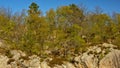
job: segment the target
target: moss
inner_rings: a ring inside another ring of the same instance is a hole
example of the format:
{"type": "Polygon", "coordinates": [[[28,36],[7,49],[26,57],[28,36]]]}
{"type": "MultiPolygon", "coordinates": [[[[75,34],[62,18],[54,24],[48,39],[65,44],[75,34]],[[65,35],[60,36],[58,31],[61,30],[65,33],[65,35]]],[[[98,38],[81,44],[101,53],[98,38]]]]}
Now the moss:
{"type": "Polygon", "coordinates": [[[100,61],[105,55],[101,53],[99,56],[100,61]]]}
{"type": "Polygon", "coordinates": [[[105,48],[105,55],[109,53],[110,51],[108,47],[106,50],[105,48]]]}
{"type": "Polygon", "coordinates": [[[43,62],[45,60],[42,58],[41,57],[40,62],[43,62]]]}

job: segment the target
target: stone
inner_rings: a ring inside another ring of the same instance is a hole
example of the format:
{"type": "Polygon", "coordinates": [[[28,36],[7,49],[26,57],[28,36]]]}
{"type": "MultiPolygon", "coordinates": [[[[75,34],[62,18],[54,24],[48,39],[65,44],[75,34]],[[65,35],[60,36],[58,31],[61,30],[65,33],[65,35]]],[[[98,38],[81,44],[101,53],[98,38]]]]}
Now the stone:
{"type": "Polygon", "coordinates": [[[115,50],[109,53],[100,61],[99,68],[120,68],[120,50],[115,50]]]}
{"type": "Polygon", "coordinates": [[[23,63],[26,67],[33,68],[41,68],[40,63],[40,58],[38,56],[34,55],[32,56],[31,57],[30,55],[29,60],[25,60],[23,63]]]}
{"type": "Polygon", "coordinates": [[[11,64],[11,68],[18,68],[17,63],[18,62],[11,62],[10,66],[11,64]]]}
{"type": "Polygon", "coordinates": [[[49,67],[46,61],[42,61],[44,62],[41,62],[41,68],[51,68],[50,65],[49,67]]]}
{"type": "Polygon", "coordinates": [[[27,55],[23,52],[19,50],[11,50],[10,53],[14,56],[12,58],[16,60],[19,60],[20,57],[25,56],[27,55]]]}
{"type": "Polygon", "coordinates": [[[66,62],[64,62],[64,66],[65,64],[64,68],[75,68],[75,67],[72,63],[66,62]]]}
{"type": "Polygon", "coordinates": [[[80,56],[78,56],[74,58],[75,63],[76,62],[79,62],[80,60],[80,56]]]}
{"type": "Polygon", "coordinates": [[[84,67],[93,68],[98,68],[98,58],[97,57],[93,57],[95,56],[91,54],[89,55],[86,53],[85,52],[81,58],[81,63],[84,67]]]}
{"type": "Polygon", "coordinates": [[[0,55],[0,68],[9,68],[10,67],[7,63],[9,59],[7,56],[0,55]]]}
{"type": "Polygon", "coordinates": [[[117,46],[114,46],[116,45],[105,43],[103,43],[102,46],[107,47],[105,48],[110,47],[112,48],[117,46]]]}
{"type": "Polygon", "coordinates": [[[96,52],[99,53],[102,51],[101,48],[97,47],[99,48],[96,48],[96,52]]]}

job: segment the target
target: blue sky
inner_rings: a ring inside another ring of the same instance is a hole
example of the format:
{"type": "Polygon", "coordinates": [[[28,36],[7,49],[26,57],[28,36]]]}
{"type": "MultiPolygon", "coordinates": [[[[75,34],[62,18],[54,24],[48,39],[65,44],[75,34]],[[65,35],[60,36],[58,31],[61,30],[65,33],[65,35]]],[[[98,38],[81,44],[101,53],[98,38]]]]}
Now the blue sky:
{"type": "Polygon", "coordinates": [[[85,5],[88,9],[89,11],[94,10],[95,7],[98,6],[102,8],[105,13],[111,13],[116,12],[120,13],[120,0],[0,0],[0,7],[11,8],[13,12],[21,11],[22,9],[26,9],[27,10],[29,5],[33,2],[35,2],[39,5],[42,12],[44,13],[51,8],[57,9],[56,8],[62,5],[68,5],[73,3],[78,5],[81,4],[85,5]]]}

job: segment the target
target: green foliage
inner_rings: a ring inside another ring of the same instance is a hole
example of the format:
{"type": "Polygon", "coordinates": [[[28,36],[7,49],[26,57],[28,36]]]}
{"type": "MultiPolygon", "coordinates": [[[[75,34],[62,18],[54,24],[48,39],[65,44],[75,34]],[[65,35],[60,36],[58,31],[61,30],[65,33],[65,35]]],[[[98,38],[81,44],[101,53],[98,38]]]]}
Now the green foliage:
{"type": "Polygon", "coordinates": [[[38,14],[39,16],[40,12],[38,8],[40,7],[35,3],[34,2],[29,6],[30,10],[29,8],[28,13],[29,15],[34,14],[38,14]]]}
{"type": "MultiPolygon", "coordinates": [[[[49,56],[54,56],[56,55],[60,57],[61,58],[55,58],[50,62],[53,66],[56,62],[56,60],[59,61],[57,64],[61,64],[64,59],[60,59],[64,57],[66,59],[70,60],[70,57],[68,56],[72,56],[73,53],[77,54],[80,52],[85,52],[89,46],[89,45],[93,45],[106,42],[109,43],[111,43],[117,45],[118,48],[120,48],[120,43],[119,45],[120,39],[120,14],[115,14],[114,18],[113,18],[108,15],[104,13],[101,13],[101,11],[97,10],[95,12],[91,13],[87,12],[89,13],[85,15],[85,12],[77,6],[78,5],[73,4],[66,6],[61,6],[56,9],[56,10],[51,9],[45,13],[47,14],[43,16],[42,15],[42,14],[40,10],[39,11],[39,7],[36,3],[32,3],[29,7],[29,9],[27,13],[22,12],[19,14],[13,14],[15,15],[10,14],[10,13],[7,14],[5,10],[0,9],[0,39],[2,39],[6,41],[10,46],[10,49],[18,49],[23,51],[30,55],[33,54],[34,54],[38,55],[42,57],[49,56]],[[49,52],[55,51],[55,53],[46,53],[46,51],[51,51],[49,52]],[[11,17],[7,16],[9,15],[12,15],[11,17]],[[28,15],[25,14],[29,13],[28,14],[28,15]]],[[[10,56],[11,56],[8,51],[7,55],[10,56]]]]}

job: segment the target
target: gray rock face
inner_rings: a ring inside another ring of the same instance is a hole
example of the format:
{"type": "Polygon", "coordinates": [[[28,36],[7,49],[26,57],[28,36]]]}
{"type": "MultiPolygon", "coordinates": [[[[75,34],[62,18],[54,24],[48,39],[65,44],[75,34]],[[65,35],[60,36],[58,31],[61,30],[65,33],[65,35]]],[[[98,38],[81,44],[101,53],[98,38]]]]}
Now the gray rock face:
{"type": "MultiPolygon", "coordinates": [[[[25,53],[19,50],[10,50],[10,54],[14,56],[8,58],[8,57],[4,55],[6,54],[0,54],[0,68],[120,68],[120,50],[114,49],[115,45],[104,43],[105,44],[101,44],[97,46],[93,46],[89,47],[89,48],[86,52],[82,53],[79,55],[75,55],[73,60],[75,61],[71,63],[67,61],[63,61],[63,64],[59,65],[56,64],[54,67],[50,67],[48,64],[50,63],[48,62],[54,59],[50,57],[48,57],[41,62],[40,61],[40,57],[36,56],[38,55],[26,56],[26,54],[25,53]],[[100,58],[101,56],[102,54],[102,58],[100,58]]],[[[0,46],[4,44],[0,43],[0,46]]]]}
{"type": "Polygon", "coordinates": [[[81,56],[75,57],[74,60],[76,62],[75,65],[77,68],[98,68],[98,58],[94,57],[94,55],[90,54],[89,56],[87,53],[83,53],[83,55],[81,56]]]}
{"type": "Polygon", "coordinates": [[[104,57],[100,62],[100,64],[99,68],[120,68],[120,50],[115,50],[111,52],[104,57]]]}
{"type": "Polygon", "coordinates": [[[74,60],[76,62],[75,65],[76,67],[81,68],[120,68],[120,65],[119,67],[120,63],[119,60],[120,62],[120,56],[119,52],[120,54],[119,50],[115,51],[114,47],[115,47],[117,46],[110,44],[104,43],[97,46],[94,46],[90,47],[87,51],[79,56],[75,57],[74,60]],[[107,56],[105,57],[104,58],[105,55],[107,56]],[[109,53],[110,51],[110,54],[107,53],[109,53]],[[109,54],[107,55],[105,54],[109,54]]]}
{"type": "Polygon", "coordinates": [[[85,52],[81,58],[82,63],[84,63],[84,67],[93,68],[98,68],[98,64],[96,63],[98,63],[98,59],[95,57],[93,56],[95,55],[90,54],[92,55],[89,55],[86,53],[85,52]]]}

